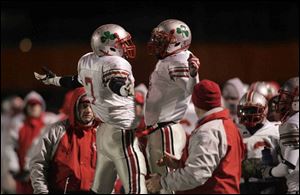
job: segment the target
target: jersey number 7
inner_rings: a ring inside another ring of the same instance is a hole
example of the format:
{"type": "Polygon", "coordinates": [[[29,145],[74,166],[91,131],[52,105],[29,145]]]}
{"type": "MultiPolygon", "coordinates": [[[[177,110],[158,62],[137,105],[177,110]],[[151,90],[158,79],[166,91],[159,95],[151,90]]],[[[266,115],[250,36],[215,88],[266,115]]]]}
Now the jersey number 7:
{"type": "Polygon", "coordinates": [[[91,96],[93,97],[92,104],[94,104],[96,99],[94,95],[93,87],[93,83],[91,78],[89,77],[85,77],[85,83],[87,86],[90,85],[91,96]]]}

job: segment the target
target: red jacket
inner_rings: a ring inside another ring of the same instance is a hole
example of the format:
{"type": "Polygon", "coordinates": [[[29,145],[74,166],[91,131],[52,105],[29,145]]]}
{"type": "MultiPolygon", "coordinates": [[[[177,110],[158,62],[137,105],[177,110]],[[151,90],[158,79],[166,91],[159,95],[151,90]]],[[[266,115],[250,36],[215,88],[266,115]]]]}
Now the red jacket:
{"type": "MultiPolygon", "coordinates": [[[[35,118],[28,116],[25,119],[19,130],[18,135],[16,152],[17,154],[19,166],[19,174],[24,173],[25,169],[26,161],[27,154],[33,142],[33,140],[39,136],[41,132],[41,130],[45,125],[44,101],[40,95],[38,93],[34,92],[30,92],[25,98],[25,110],[28,105],[28,102],[31,101],[39,102],[44,110],[42,112],[40,116],[41,117],[35,118]]],[[[33,189],[31,185],[31,181],[30,180],[26,181],[16,180],[16,193],[33,193],[33,189]]]]}
{"type": "Polygon", "coordinates": [[[32,185],[33,183],[34,193],[63,192],[65,190],[68,192],[89,191],[94,179],[94,173],[96,165],[96,129],[99,123],[98,121],[94,120],[93,124],[87,127],[83,126],[76,122],[75,117],[75,108],[78,104],[77,102],[79,99],[85,92],[83,88],[79,88],[75,90],[70,103],[71,112],[69,116],[69,120],[56,123],[49,129],[47,134],[43,138],[40,146],[42,151],[35,153],[35,155],[30,162],[32,185]]]}
{"type": "Polygon", "coordinates": [[[18,159],[19,161],[20,171],[22,171],[24,170],[25,162],[25,158],[29,149],[31,145],[33,140],[39,135],[40,135],[41,129],[45,126],[42,115],[41,117],[37,118],[27,117],[24,122],[22,126],[19,131],[19,137],[18,142],[19,148],[17,149],[18,159]]]}
{"type": "MultiPolygon", "coordinates": [[[[40,135],[41,130],[44,126],[43,118],[42,116],[38,118],[35,118],[27,117],[19,131],[18,148],[16,152],[17,152],[18,160],[19,161],[20,173],[24,172],[25,170],[25,158],[29,149],[30,148],[33,141],[36,137],[40,135]]],[[[31,180],[25,181],[16,180],[16,193],[33,193],[33,189],[31,185],[31,180]]]]}

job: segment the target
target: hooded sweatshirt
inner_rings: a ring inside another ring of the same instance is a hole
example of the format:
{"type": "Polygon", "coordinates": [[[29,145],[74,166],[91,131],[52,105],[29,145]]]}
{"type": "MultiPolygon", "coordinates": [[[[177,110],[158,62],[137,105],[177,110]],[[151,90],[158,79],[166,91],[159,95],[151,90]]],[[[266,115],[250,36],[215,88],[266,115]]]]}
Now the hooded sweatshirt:
{"type": "Polygon", "coordinates": [[[92,124],[88,126],[85,126],[79,123],[76,117],[78,110],[79,99],[85,94],[84,88],[79,88],[74,91],[70,103],[71,107],[68,121],[67,120],[59,122],[49,127],[50,128],[40,141],[32,159],[30,162],[31,177],[34,193],[55,193],[89,191],[90,187],[93,182],[94,173],[96,165],[96,129],[99,123],[98,121],[94,120],[92,124]]]}

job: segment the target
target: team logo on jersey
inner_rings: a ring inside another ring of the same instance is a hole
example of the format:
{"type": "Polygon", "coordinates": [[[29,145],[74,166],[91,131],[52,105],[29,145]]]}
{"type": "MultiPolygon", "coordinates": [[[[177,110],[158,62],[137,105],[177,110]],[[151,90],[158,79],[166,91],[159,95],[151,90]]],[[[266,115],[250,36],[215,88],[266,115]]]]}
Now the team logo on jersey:
{"type": "Polygon", "coordinates": [[[115,34],[110,33],[112,32],[106,31],[103,33],[103,36],[101,36],[101,42],[103,43],[110,40],[114,40],[116,38],[115,34]]]}
{"type": "Polygon", "coordinates": [[[179,26],[181,27],[176,28],[176,30],[177,34],[181,34],[184,38],[184,36],[188,37],[189,35],[189,33],[187,29],[186,31],[186,26],[182,25],[179,26]]]}

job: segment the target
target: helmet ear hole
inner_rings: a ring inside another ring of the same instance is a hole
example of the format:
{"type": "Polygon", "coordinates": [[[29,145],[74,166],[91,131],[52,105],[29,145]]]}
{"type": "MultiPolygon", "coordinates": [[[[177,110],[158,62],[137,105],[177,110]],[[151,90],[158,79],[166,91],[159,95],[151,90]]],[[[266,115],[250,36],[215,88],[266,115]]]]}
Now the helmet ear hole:
{"type": "Polygon", "coordinates": [[[111,51],[116,52],[116,49],[114,48],[110,48],[111,51]]]}
{"type": "Polygon", "coordinates": [[[297,112],[298,110],[299,112],[299,100],[298,102],[294,101],[292,104],[292,110],[297,112]]]}

